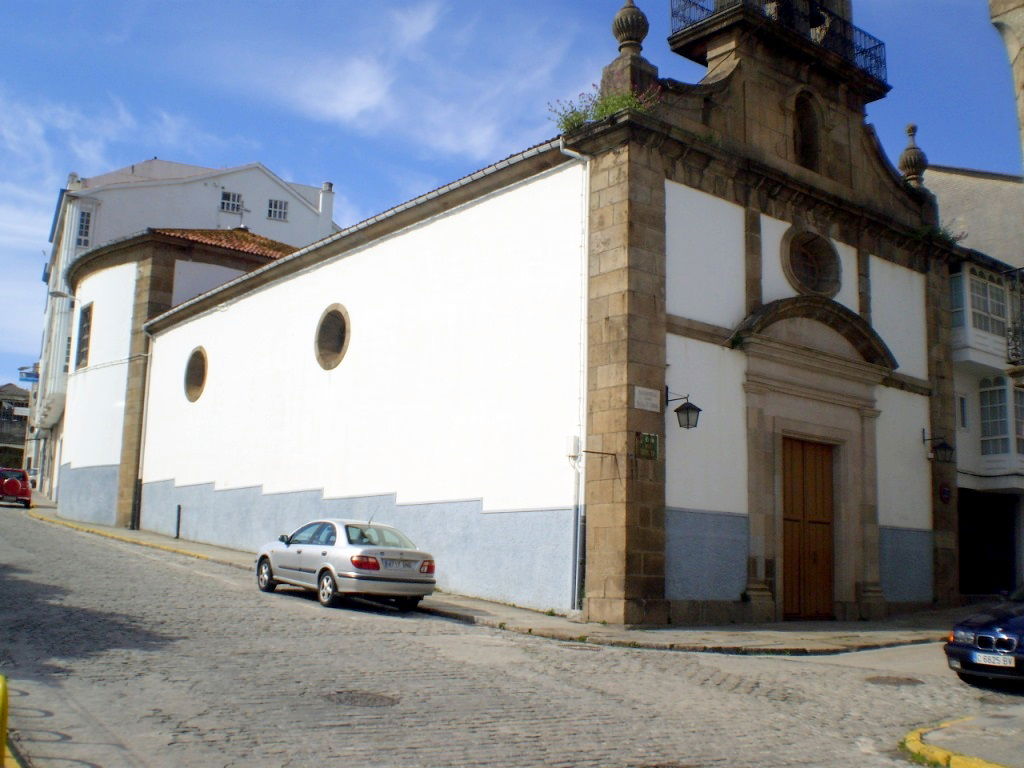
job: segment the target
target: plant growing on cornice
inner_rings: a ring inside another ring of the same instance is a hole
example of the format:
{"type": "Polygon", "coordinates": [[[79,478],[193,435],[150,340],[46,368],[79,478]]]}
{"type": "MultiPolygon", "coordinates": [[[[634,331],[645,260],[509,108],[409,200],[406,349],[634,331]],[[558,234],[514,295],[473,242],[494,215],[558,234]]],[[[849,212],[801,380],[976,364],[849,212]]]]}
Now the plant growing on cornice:
{"type": "Polygon", "coordinates": [[[941,225],[939,226],[927,227],[916,230],[914,234],[917,239],[933,241],[951,247],[956,245],[967,237],[968,233],[964,231],[957,233],[941,225]]]}
{"type": "Polygon", "coordinates": [[[605,94],[601,93],[599,87],[595,84],[590,92],[581,92],[576,100],[558,100],[548,105],[548,109],[561,134],[569,133],[578,129],[589,123],[602,120],[622,110],[628,110],[644,114],[650,113],[661,101],[662,91],[660,85],[653,85],[642,91],[631,90],[615,91],[605,94]]]}

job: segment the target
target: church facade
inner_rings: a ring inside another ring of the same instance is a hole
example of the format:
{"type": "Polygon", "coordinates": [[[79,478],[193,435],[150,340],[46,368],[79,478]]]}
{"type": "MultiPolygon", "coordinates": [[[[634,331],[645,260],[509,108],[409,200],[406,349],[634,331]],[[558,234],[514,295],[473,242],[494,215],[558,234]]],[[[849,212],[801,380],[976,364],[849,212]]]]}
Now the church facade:
{"type": "Polygon", "coordinates": [[[354,517],[396,524],[437,557],[442,589],[624,625],[872,617],[889,610],[957,600],[956,469],[934,451],[955,433],[949,309],[950,269],[976,257],[941,236],[934,199],[920,184],[926,161],[913,142],[894,169],[864,118],[864,106],[886,94],[883,45],[851,25],[849,3],[676,0],[672,51],[707,65],[709,75],[695,86],[662,79],[641,52],[648,20],[629,0],[612,24],[620,54],[604,71],[602,94],[657,93],[657,105],[598,119],[248,273],[164,312],[144,326],[148,347],[144,427],[136,463],[140,527],[248,550],[317,516],[354,517]],[[696,429],[680,428],[693,406],[700,409],[696,429]]]}

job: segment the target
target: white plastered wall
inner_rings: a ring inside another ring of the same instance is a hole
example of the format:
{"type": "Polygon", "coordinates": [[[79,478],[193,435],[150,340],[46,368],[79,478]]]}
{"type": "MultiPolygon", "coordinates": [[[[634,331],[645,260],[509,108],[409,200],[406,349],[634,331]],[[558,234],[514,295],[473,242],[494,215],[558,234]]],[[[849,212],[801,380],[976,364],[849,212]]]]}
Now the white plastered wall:
{"type": "Polygon", "coordinates": [[[668,314],[732,329],[743,320],[745,306],[745,214],[743,208],[681,184],[666,181],[666,305],[668,314]]]}
{"type": "Polygon", "coordinates": [[[872,255],[870,263],[872,325],[898,361],[897,372],[922,379],[928,379],[927,354],[926,292],[925,278],[922,274],[872,255]]]}
{"type": "MultiPolygon", "coordinates": [[[[762,266],[762,293],[764,303],[794,297],[799,294],[786,277],[783,267],[782,241],[785,234],[791,227],[790,223],[762,214],[761,221],[762,266]]],[[[840,290],[832,299],[854,312],[859,312],[859,302],[857,252],[855,248],[834,240],[830,240],[840,259],[840,290]]]]}
{"type": "Polygon", "coordinates": [[[582,293],[585,277],[582,212],[584,173],[576,164],[548,173],[283,280],[158,335],[152,347],[143,481],[173,480],[180,485],[213,482],[218,489],[262,485],[266,493],[323,488],[326,497],[397,493],[398,503],[483,499],[484,510],[568,507],[574,502],[574,473],[566,457],[566,438],[579,432],[582,391],[582,293]],[[322,371],[314,355],[314,335],[321,313],[335,302],[345,306],[350,319],[347,355],[335,370],[322,371]],[[194,404],[185,400],[182,383],[187,357],[197,345],[205,348],[209,367],[204,393],[194,404]]]}
{"type": "Polygon", "coordinates": [[[83,278],[77,287],[75,312],[73,316],[70,367],[62,457],[62,462],[75,467],[115,465],[120,461],[126,379],[135,288],[136,264],[124,264],[99,271],[83,278]],[[88,363],[86,367],[74,371],[81,309],[91,303],[92,310],[88,363]]]}
{"type": "Polygon", "coordinates": [[[746,357],[744,352],[669,334],[667,341],[667,383],[673,396],[690,394],[691,401],[703,409],[696,430],[679,429],[673,409],[677,404],[672,402],[666,409],[666,506],[671,508],[747,514],[748,475],[746,401],[743,386],[746,369],[746,357]]]}
{"type": "Polygon", "coordinates": [[[227,282],[241,274],[242,270],[226,267],[222,265],[176,260],[174,270],[174,283],[172,301],[172,305],[177,305],[227,282]]]}
{"type": "Polygon", "coordinates": [[[927,397],[888,387],[877,387],[876,406],[881,413],[877,423],[878,508],[880,525],[894,527],[930,530],[932,525],[930,470],[927,447],[922,441],[922,428],[927,430],[929,423],[929,401],[927,397]]]}

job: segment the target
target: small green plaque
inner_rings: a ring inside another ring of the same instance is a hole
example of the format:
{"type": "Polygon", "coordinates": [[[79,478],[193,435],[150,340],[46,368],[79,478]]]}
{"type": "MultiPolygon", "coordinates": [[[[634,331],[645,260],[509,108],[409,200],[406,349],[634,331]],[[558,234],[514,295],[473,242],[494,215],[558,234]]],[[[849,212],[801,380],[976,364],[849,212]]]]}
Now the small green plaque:
{"type": "Polygon", "coordinates": [[[653,460],[657,460],[659,456],[659,435],[650,433],[638,433],[636,435],[636,445],[635,454],[637,458],[653,460]]]}

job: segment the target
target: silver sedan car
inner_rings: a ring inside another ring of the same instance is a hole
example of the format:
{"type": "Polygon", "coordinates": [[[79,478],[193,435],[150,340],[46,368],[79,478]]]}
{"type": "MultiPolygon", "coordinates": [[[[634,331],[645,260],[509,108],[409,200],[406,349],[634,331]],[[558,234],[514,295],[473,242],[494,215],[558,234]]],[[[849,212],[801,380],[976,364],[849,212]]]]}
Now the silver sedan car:
{"type": "Polygon", "coordinates": [[[435,585],[435,562],[430,554],[420,550],[403,534],[393,527],[375,523],[336,519],[322,519],[305,524],[289,535],[281,535],[278,540],[263,546],[257,554],[256,567],[257,583],[260,590],[271,593],[279,583],[315,590],[321,604],[332,606],[340,595],[355,595],[376,598],[387,598],[401,610],[413,610],[422,598],[431,594],[435,585]]]}

